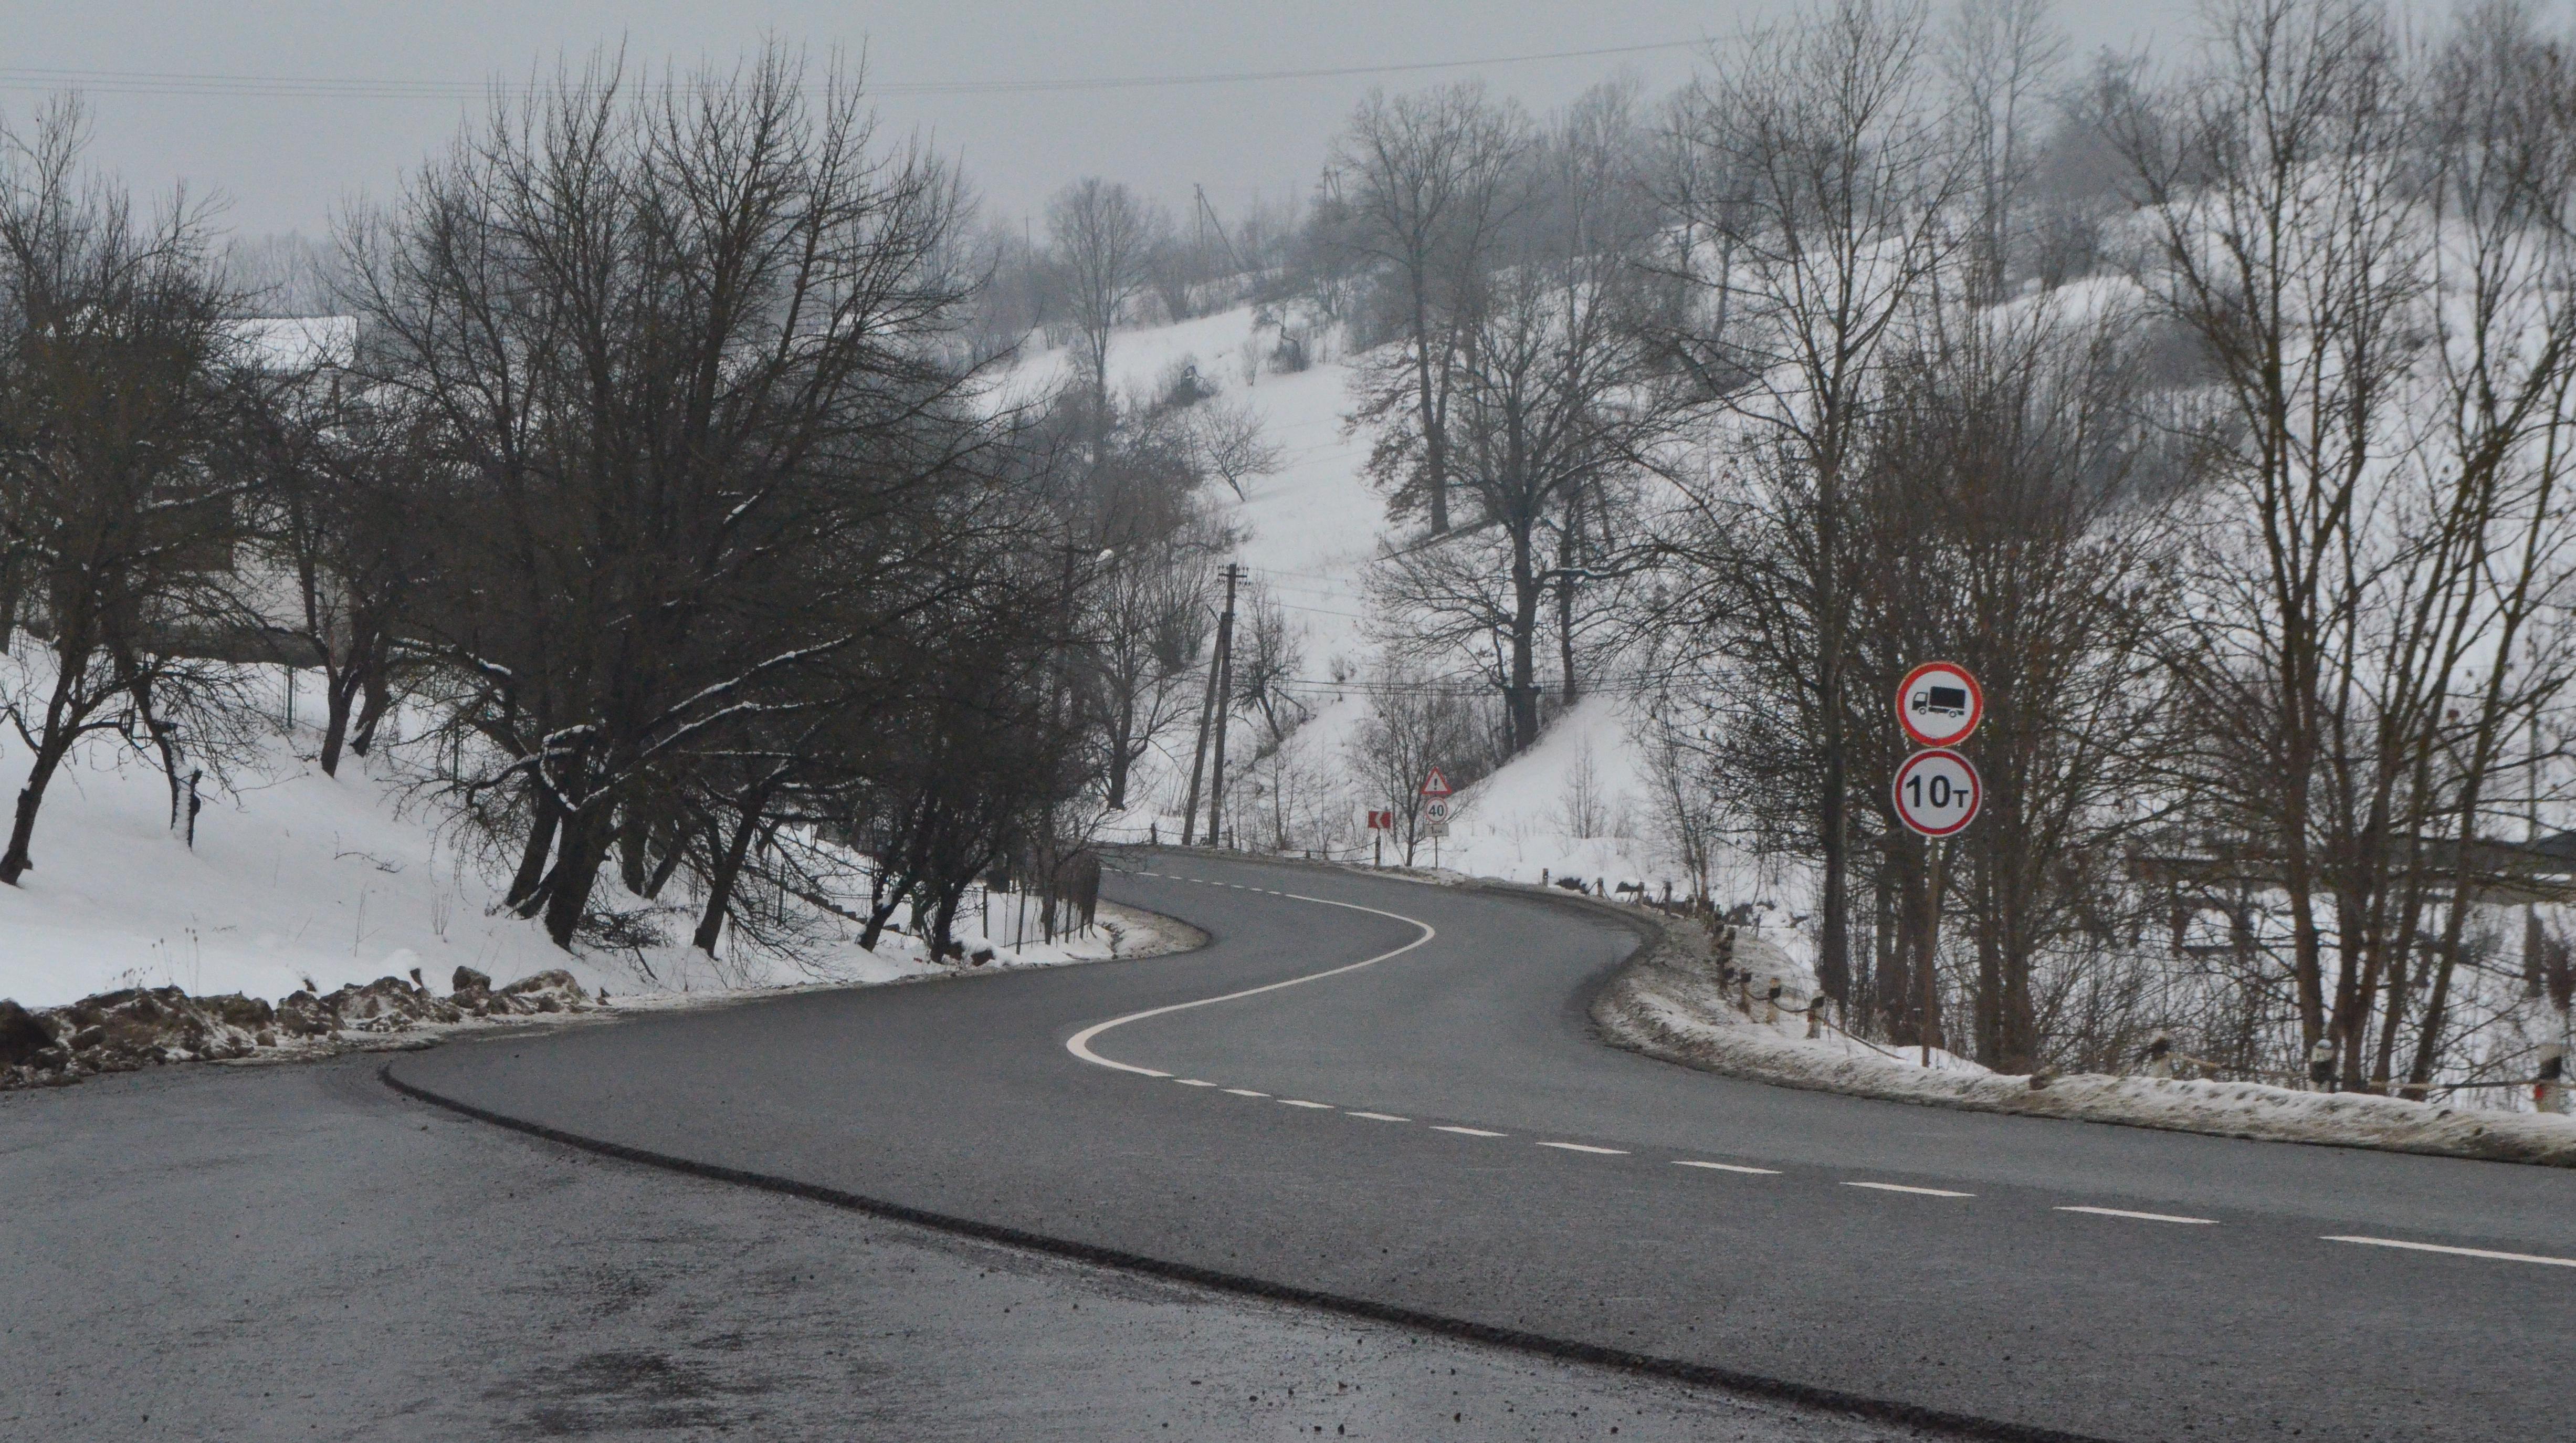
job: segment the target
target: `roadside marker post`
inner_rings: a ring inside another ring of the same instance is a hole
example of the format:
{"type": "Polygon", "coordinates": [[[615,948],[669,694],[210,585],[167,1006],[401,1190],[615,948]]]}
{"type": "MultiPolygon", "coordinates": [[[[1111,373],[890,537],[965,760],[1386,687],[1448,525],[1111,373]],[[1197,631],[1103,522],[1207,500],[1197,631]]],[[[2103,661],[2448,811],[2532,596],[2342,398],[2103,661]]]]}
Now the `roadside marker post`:
{"type": "Polygon", "coordinates": [[[1897,722],[1903,735],[1920,748],[1897,766],[1890,793],[1898,821],[1925,838],[1926,880],[1918,1023],[1921,1065],[1928,1068],[1936,997],[1937,938],[1945,839],[1961,832],[1982,808],[1982,779],[1971,761],[1951,747],[1967,740],[1982,722],[1985,705],[1982,689],[1972,673],[1957,663],[1936,660],[1913,667],[1899,685],[1894,698],[1897,722]]]}

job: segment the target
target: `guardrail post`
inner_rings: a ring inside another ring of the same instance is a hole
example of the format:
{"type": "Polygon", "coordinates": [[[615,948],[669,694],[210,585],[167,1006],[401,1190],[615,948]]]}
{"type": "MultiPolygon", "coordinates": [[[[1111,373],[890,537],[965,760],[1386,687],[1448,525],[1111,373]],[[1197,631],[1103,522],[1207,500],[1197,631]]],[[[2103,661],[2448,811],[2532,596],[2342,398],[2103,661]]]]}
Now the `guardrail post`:
{"type": "Polygon", "coordinates": [[[1782,981],[1776,974],[1768,978],[1765,996],[1765,1010],[1763,1021],[1767,1024],[1777,1025],[1780,1011],[1779,1005],[1784,989],[1782,981]]]}
{"type": "Polygon", "coordinates": [[[1819,1039],[1822,1035],[1823,1011],[1827,999],[1821,991],[1812,995],[1806,1008],[1806,1037],[1811,1040],[1819,1039]]]}

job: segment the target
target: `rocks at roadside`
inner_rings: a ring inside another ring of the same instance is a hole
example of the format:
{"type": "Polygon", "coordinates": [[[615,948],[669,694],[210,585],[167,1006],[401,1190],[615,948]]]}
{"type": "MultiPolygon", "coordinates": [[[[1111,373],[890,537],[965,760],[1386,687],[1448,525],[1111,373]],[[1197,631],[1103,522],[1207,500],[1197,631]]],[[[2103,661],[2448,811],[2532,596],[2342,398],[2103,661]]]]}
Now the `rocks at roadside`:
{"type": "Polygon", "coordinates": [[[23,1066],[54,1045],[54,1036],[21,1006],[13,1001],[0,1001],[0,1068],[23,1066]]]}
{"type": "Polygon", "coordinates": [[[0,1000],[0,1088],[58,1084],[101,1073],[127,1071],[174,1062],[243,1058],[263,1049],[323,1050],[348,1034],[391,1034],[478,1017],[493,1018],[584,1011],[594,1006],[570,972],[552,968],[494,990],[487,975],[459,967],[454,996],[442,999],[417,982],[390,976],[321,994],[301,989],[275,1004],[238,994],[191,998],[181,988],[125,989],[91,996],[63,1007],[31,1012],[13,1001],[0,1000]]]}
{"type": "Polygon", "coordinates": [[[581,1011],[593,1005],[573,975],[562,969],[548,969],[494,990],[487,976],[459,967],[451,1003],[477,1017],[503,1017],[581,1011]]]}

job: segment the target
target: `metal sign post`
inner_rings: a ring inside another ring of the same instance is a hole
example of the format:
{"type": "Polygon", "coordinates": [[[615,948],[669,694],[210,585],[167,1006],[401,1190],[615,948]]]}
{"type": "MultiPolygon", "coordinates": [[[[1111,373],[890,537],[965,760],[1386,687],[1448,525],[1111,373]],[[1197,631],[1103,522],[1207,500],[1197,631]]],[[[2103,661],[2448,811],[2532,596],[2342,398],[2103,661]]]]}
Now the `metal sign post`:
{"type": "Polygon", "coordinates": [[[1985,704],[1981,687],[1971,673],[1954,662],[1929,662],[1913,668],[1896,689],[1896,717],[1903,734],[1921,748],[1898,765],[1890,793],[1898,821],[1925,838],[1926,859],[1918,1008],[1921,1065],[1929,1068],[1936,990],[1937,940],[1945,839],[1959,833],[1975,818],[1982,806],[1982,779],[1970,760],[1950,747],[1967,739],[1981,723],[1985,704]]]}

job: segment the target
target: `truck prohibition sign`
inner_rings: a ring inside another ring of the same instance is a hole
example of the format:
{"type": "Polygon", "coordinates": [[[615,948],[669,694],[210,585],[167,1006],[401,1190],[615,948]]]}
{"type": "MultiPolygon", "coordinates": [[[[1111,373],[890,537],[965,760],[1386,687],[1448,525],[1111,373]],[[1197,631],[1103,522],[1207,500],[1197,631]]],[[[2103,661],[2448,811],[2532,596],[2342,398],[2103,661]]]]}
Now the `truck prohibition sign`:
{"type": "Polygon", "coordinates": [[[1981,721],[1984,703],[1982,690],[1972,674],[1956,663],[1935,661],[1915,667],[1900,684],[1896,697],[1898,721],[1905,734],[1920,747],[1947,747],[1962,742],[1975,731],[1981,721]]]}
{"type": "Polygon", "coordinates": [[[1928,837],[1945,837],[1960,831],[1973,820],[1982,804],[1982,780],[1969,760],[1955,751],[1937,748],[1914,753],[1896,771],[1892,797],[1898,817],[1909,829],[1928,837]]]}

